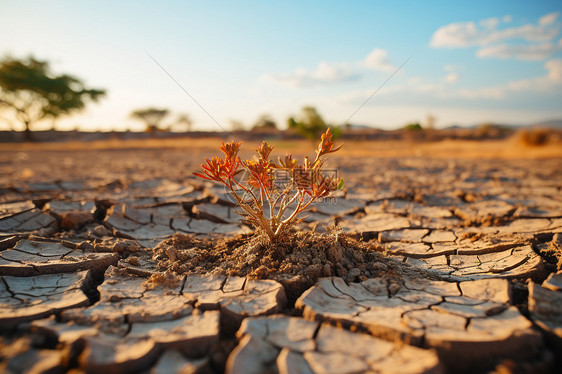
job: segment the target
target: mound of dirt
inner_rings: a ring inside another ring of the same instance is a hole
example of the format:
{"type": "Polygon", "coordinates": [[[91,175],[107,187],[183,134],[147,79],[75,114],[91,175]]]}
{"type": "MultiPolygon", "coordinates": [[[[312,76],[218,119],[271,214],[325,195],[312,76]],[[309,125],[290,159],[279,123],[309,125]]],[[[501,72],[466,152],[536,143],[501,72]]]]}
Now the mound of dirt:
{"type": "Polygon", "coordinates": [[[293,229],[286,232],[277,243],[269,243],[263,236],[245,234],[230,238],[221,238],[206,239],[194,236],[178,234],[162,242],[155,248],[153,257],[158,263],[159,271],[170,271],[180,274],[224,274],[234,276],[248,276],[260,279],[275,279],[297,294],[315,284],[318,278],[336,276],[341,277],[350,282],[358,282],[374,277],[382,277],[390,283],[397,283],[403,271],[398,269],[402,264],[388,259],[378,252],[375,245],[356,240],[334,230],[330,233],[322,234],[308,231],[304,232],[293,229]]]}

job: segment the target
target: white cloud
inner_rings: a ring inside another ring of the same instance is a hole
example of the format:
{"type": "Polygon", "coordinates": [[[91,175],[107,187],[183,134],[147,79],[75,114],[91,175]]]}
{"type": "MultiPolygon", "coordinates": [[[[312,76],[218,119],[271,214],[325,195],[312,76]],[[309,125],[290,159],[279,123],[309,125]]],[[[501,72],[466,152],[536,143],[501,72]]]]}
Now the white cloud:
{"type": "Polygon", "coordinates": [[[459,75],[456,71],[457,69],[454,65],[446,64],[448,65],[444,65],[443,70],[447,73],[444,79],[445,82],[450,83],[456,83],[459,79],[459,75]]]}
{"type": "Polygon", "coordinates": [[[494,18],[490,18],[479,21],[479,25],[486,29],[492,30],[497,28],[499,26],[500,22],[498,18],[496,17],[492,17],[494,18]]]}
{"type": "Polygon", "coordinates": [[[321,62],[318,67],[315,71],[311,73],[311,77],[316,81],[335,82],[346,80],[354,76],[354,74],[351,68],[344,64],[335,65],[331,65],[325,62],[321,62]]]}
{"type": "Polygon", "coordinates": [[[536,26],[531,24],[521,25],[523,26],[509,28],[495,31],[489,38],[489,43],[503,40],[514,39],[520,39],[531,42],[541,42],[551,40],[560,34],[560,25],[551,24],[545,25],[540,25],[536,26]]]}
{"type": "Polygon", "coordinates": [[[415,85],[413,84],[420,84],[418,83],[422,82],[422,78],[420,77],[412,77],[408,79],[409,84],[415,85]]]}
{"type": "Polygon", "coordinates": [[[467,47],[473,45],[479,44],[481,39],[483,38],[483,33],[479,30],[474,22],[468,22],[464,23],[454,23],[441,27],[433,34],[430,45],[434,47],[467,47]]]}
{"type": "MultiPolygon", "coordinates": [[[[444,81],[438,82],[432,82],[420,77],[411,77],[405,85],[393,85],[386,87],[377,95],[382,96],[405,93],[411,94],[414,93],[425,96],[431,95],[431,96],[442,99],[461,99],[473,101],[478,100],[502,100],[515,93],[523,93],[532,94],[542,92],[562,92],[562,59],[553,59],[544,64],[546,74],[528,79],[513,81],[494,86],[470,88],[464,88],[449,84],[455,82],[458,78],[455,73],[450,73],[446,76],[444,81]]],[[[361,90],[340,95],[339,101],[346,103],[354,103],[363,101],[373,93],[370,91],[361,90]]]]}
{"type": "Polygon", "coordinates": [[[473,99],[478,98],[500,99],[505,97],[511,93],[518,92],[532,93],[559,90],[562,86],[562,59],[555,59],[545,62],[544,67],[547,74],[541,76],[517,81],[512,81],[500,86],[488,87],[472,90],[460,90],[456,93],[462,97],[473,99]]]}
{"type": "Polygon", "coordinates": [[[515,45],[501,44],[482,48],[477,51],[477,56],[481,58],[500,58],[504,59],[515,58],[521,60],[533,60],[538,61],[543,60],[562,50],[562,43],[555,44],[551,43],[542,43],[540,44],[527,44],[515,45]]]}
{"type": "Polygon", "coordinates": [[[262,80],[280,84],[292,87],[308,87],[331,83],[336,83],[354,80],[359,77],[356,71],[346,64],[330,64],[322,61],[315,70],[310,71],[300,68],[292,73],[270,74],[266,74],[262,76],[262,80]]]}
{"type": "Polygon", "coordinates": [[[501,99],[506,96],[506,92],[505,87],[499,86],[493,87],[485,87],[474,89],[463,89],[456,91],[453,95],[461,98],[472,99],[501,99]]]}
{"type": "Polygon", "coordinates": [[[504,15],[506,16],[502,17],[502,21],[505,23],[509,23],[513,20],[512,19],[511,15],[504,15]]]}
{"type": "Polygon", "coordinates": [[[388,54],[386,50],[376,48],[362,61],[362,65],[368,68],[381,71],[388,72],[395,70],[395,68],[388,59],[388,54]]]}
{"type": "Polygon", "coordinates": [[[475,22],[462,22],[449,24],[441,27],[435,31],[429,44],[433,47],[457,47],[484,46],[494,43],[512,39],[521,39],[530,42],[545,42],[553,39],[559,34],[561,25],[557,21],[558,13],[552,13],[544,16],[539,20],[537,25],[530,24],[502,29],[498,29],[500,23],[497,17],[480,21],[477,25],[475,22]]]}
{"type": "Polygon", "coordinates": [[[309,70],[300,68],[291,73],[269,74],[262,75],[261,80],[265,82],[270,82],[291,87],[310,87],[322,85],[352,81],[357,79],[365,72],[365,68],[372,70],[387,72],[395,70],[395,68],[390,62],[388,58],[388,54],[386,50],[376,48],[362,60],[353,64],[347,63],[334,63],[320,62],[315,70],[309,70]]]}
{"type": "Polygon", "coordinates": [[[509,82],[508,87],[511,90],[517,92],[526,92],[530,91],[532,92],[549,91],[562,85],[562,59],[554,59],[546,62],[544,66],[547,71],[546,75],[533,78],[509,82]]]}
{"type": "Polygon", "coordinates": [[[489,99],[501,99],[506,97],[511,93],[521,92],[528,93],[533,93],[557,90],[558,93],[562,86],[562,59],[554,59],[546,62],[544,66],[546,73],[545,75],[517,81],[512,81],[502,85],[490,87],[484,87],[476,89],[464,89],[446,94],[470,99],[476,99],[480,98],[489,99]]]}
{"type": "Polygon", "coordinates": [[[544,16],[539,19],[539,24],[542,25],[546,25],[554,23],[557,19],[559,15],[559,12],[554,12],[544,16]]]}
{"type": "Polygon", "coordinates": [[[552,81],[550,82],[555,83],[562,84],[562,59],[554,59],[556,60],[551,60],[547,62],[546,61],[545,67],[548,71],[548,78],[552,81]]]}
{"type": "Polygon", "coordinates": [[[458,81],[459,77],[457,73],[452,72],[448,74],[447,75],[445,79],[448,83],[456,83],[458,81]]]}

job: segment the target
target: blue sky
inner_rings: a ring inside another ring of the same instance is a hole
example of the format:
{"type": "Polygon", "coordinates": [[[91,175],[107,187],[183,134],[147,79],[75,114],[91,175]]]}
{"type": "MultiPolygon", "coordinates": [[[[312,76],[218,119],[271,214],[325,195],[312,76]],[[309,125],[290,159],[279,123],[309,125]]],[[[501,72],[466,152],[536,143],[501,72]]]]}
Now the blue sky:
{"type": "Polygon", "coordinates": [[[430,1],[300,1],[267,2],[259,1],[48,1],[30,0],[3,4],[0,16],[0,54],[21,57],[30,55],[50,61],[55,72],[75,74],[92,87],[106,88],[109,94],[100,103],[91,105],[83,113],[58,121],[58,128],[141,130],[143,126],[127,117],[131,110],[148,106],[167,108],[173,112],[165,122],[171,123],[179,113],[187,113],[194,121],[194,129],[219,129],[218,125],[152,60],[152,55],[225,129],[233,119],[250,125],[262,114],[269,114],[283,127],[289,115],[298,114],[303,105],[313,105],[330,122],[341,125],[391,75],[396,72],[386,85],[351,118],[349,122],[393,129],[412,121],[425,122],[428,115],[435,116],[437,128],[455,124],[469,125],[488,121],[521,124],[562,117],[562,6],[559,1],[482,1],[460,2],[430,1]],[[409,58],[408,62],[396,73],[397,68],[409,58]]]}

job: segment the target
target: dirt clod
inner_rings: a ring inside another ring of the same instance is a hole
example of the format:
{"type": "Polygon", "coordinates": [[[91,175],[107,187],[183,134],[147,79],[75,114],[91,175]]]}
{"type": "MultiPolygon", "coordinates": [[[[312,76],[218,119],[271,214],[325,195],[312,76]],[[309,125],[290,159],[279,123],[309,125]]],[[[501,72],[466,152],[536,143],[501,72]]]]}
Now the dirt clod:
{"type": "Polygon", "coordinates": [[[178,234],[160,243],[155,249],[153,258],[158,261],[159,270],[167,270],[180,274],[224,274],[240,276],[248,276],[260,279],[273,279],[286,281],[287,277],[298,276],[299,282],[311,286],[321,277],[341,276],[350,281],[358,281],[363,277],[380,276],[389,271],[388,261],[375,251],[372,245],[342,235],[322,234],[293,230],[286,233],[279,242],[271,244],[259,236],[240,235],[232,238],[218,239],[207,239],[178,234]]]}

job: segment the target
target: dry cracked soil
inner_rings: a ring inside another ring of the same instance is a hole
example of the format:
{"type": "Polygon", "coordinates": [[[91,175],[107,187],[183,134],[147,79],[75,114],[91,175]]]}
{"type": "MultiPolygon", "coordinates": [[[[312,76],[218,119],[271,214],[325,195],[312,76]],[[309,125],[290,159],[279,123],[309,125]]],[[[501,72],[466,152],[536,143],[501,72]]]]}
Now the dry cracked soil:
{"type": "Polygon", "coordinates": [[[252,237],[252,230],[241,222],[227,193],[221,188],[191,177],[205,153],[171,149],[84,150],[80,151],[0,151],[0,371],[10,373],[420,373],[473,372],[518,373],[557,372],[562,364],[562,163],[560,159],[531,160],[333,157],[329,166],[347,181],[345,191],[318,204],[278,247],[272,248],[252,237]]]}

